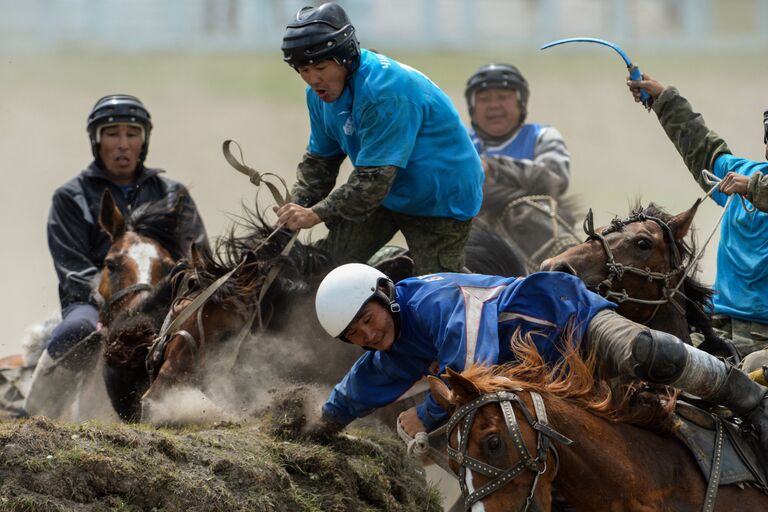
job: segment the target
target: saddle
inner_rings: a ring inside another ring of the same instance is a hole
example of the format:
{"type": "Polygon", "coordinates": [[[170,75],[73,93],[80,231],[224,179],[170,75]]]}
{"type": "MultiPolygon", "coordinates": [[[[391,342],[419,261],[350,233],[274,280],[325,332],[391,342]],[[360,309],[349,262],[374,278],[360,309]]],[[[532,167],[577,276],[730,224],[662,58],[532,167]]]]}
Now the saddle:
{"type": "Polygon", "coordinates": [[[742,430],[733,419],[705,410],[681,398],[677,402],[675,414],[680,424],[675,434],[689,449],[697,462],[707,483],[711,485],[723,485],[740,484],[754,486],[768,493],[768,482],[766,472],[756,437],[742,430]]]}

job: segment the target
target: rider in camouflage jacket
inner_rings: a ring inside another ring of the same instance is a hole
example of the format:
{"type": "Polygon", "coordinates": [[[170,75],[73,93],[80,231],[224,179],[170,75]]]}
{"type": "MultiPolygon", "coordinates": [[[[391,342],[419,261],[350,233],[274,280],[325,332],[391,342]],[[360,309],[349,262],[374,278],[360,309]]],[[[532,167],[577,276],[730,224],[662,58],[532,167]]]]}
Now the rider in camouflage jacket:
{"type": "Polygon", "coordinates": [[[687,168],[702,189],[708,192],[712,186],[706,182],[703,170],[709,170],[721,180],[721,190],[714,192],[711,197],[720,207],[728,205],[722,221],[717,260],[717,274],[714,286],[716,292],[713,301],[715,315],[713,325],[721,329],[732,339],[743,356],[768,345],[768,248],[763,241],[768,228],[768,194],[768,162],[758,162],[734,156],[723,139],[706,125],[701,114],[694,112],[691,105],[675,87],[665,87],[653,78],[644,75],[643,80],[627,82],[637,102],[642,89],[648,92],[653,100],[652,107],[665,131],[682,157],[687,168]],[[747,211],[737,198],[728,203],[728,194],[740,193],[760,211],[747,211]]]}
{"type": "Polygon", "coordinates": [[[378,53],[360,48],[351,22],[341,7],[332,2],[300,10],[286,29],[282,47],[285,61],[296,70],[307,84],[306,97],[311,129],[307,151],[298,167],[297,182],[292,190],[293,202],[276,209],[279,223],[292,230],[309,228],[322,222],[328,227],[328,236],[317,245],[329,251],[337,263],[367,261],[399,231],[405,236],[417,273],[462,270],[470,222],[480,209],[483,177],[481,163],[451,101],[436,85],[420,72],[378,53]],[[342,161],[348,157],[354,168],[347,182],[334,190],[342,161]]]}

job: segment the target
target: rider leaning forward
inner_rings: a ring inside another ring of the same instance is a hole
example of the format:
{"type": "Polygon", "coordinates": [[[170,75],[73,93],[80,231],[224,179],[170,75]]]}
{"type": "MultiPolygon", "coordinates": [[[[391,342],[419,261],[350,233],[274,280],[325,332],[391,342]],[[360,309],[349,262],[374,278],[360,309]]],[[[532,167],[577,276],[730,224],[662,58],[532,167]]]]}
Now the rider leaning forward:
{"type": "MultiPolygon", "coordinates": [[[[722,180],[721,189],[710,196],[720,206],[725,207],[729,194],[741,194],[760,211],[748,212],[738,200],[732,200],[722,220],[717,256],[717,273],[714,286],[716,293],[713,298],[714,312],[713,324],[731,338],[741,354],[746,355],[765,347],[768,342],[768,246],[764,241],[768,228],[768,162],[758,162],[734,156],[723,139],[707,127],[701,114],[694,112],[690,103],[672,86],[666,87],[648,75],[644,75],[643,80],[627,82],[637,102],[641,91],[646,90],[653,100],[652,107],[665,131],[682,157],[690,173],[706,192],[712,187],[704,181],[703,170],[709,170],[722,180]]],[[[766,116],[764,138],[768,159],[768,118],[766,116]]]]}
{"type": "Polygon", "coordinates": [[[123,94],[112,94],[99,99],[88,116],[87,130],[94,159],[86,169],[54,191],[47,227],[48,244],[59,282],[58,289],[62,312],[62,322],[55,328],[47,345],[47,352],[54,360],[60,357],[96,328],[98,317],[97,301],[92,293],[111,243],[110,237],[98,224],[101,196],[108,189],[125,217],[133,209],[143,204],[166,199],[171,207],[178,196],[185,197],[180,235],[183,239],[182,248],[195,241],[207,243],[204,226],[194,203],[185,187],[180,183],[161,176],[162,170],[145,167],[144,162],[147,155],[152,124],[149,112],[138,98],[123,94]]]}
{"type": "Polygon", "coordinates": [[[469,233],[471,219],[479,210],[482,199],[483,170],[480,160],[449,97],[421,72],[383,55],[360,47],[350,20],[339,4],[327,3],[320,6],[302,8],[287,27],[282,46],[285,61],[307,82],[306,95],[311,131],[307,151],[298,167],[297,182],[292,191],[294,202],[275,209],[280,223],[292,230],[311,227],[324,221],[329,233],[318,245],[331,253],[337,263],[366,261],[398,231],[404,233],[417,273],[463,270],[465,244],[469,233]],[[347,156],[355,166],[347,182],[334,190],[341,163],[347,156]]]}
{"type": "Polygon", "coordinates": [[[518,68],[509,64],[491,63],[480,67],[470,76],[466,84],[465,95],[471,121],[469,132],[476,149],[482,158],[486,174],[485,192],[490,193],[497,182],[510,183],[532,195],[539,194],[557,197],[565,192],[570,182],[570,155],[560,132],[552,126],[534,123],[526,123],[528,104],[530,93],[529,84],[518,68]]]}
{"type": "MultiPolygon", "coordinates": [[[[562,272],[540,272],[520,279],[472,274],[439,273],[401,280],[396,285],[380,271],[362,264],[346,264],[331,271],[321,283],[316,296],[316,311],[322,327],[332,336],[367,349],[334,390],[322,408],[323,420],[312,434],[327,435],[338,431],[350,422],[396,400],[424,375],[445,373],[447,367],[460,372],[473,363],[497,364],[515,360],[510,344],[514,333],[530,334],[544,360],[553,364],[561,358],[560,345],[570,338],[586,349],[593,349],[610,376],[618,376],[671,386],[727,407],[757,427],[764,452],[768,452],[768,389],[751,380],[745,373],[711,355],[686,344],[671,334],[653,330],[624,318],[613,311],[616,305],[588,290],[579,278],[562,272]]],[[[431,431],[447,420],[447,413],[429,394],[424,403],[403,413],[399,419],[405,431],[412,436],[421,431],[431,431]]]]}

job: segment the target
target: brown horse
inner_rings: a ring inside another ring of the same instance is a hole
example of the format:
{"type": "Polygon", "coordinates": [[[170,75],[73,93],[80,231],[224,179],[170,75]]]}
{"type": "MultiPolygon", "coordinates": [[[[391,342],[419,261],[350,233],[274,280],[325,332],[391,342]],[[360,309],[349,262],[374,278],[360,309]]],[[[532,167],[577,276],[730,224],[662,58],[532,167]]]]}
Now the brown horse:
{"type": "Polygon", "coordinates": [[[708,307],[713,291],[692,277],[696,274],[695,247],[685,241],[700,201],[697,201],[691,208],[677,215],[671,215],[652,203],[645,208],[638,206],[624,219],[615,218],[606,228],[594,229],[590,210],[584,225],[588,236],[587,240],[542,263],[541,270],[566,272],[579,276],[592,290],[619,304],[618,312],[625,317],[654,329],[668,332],[689,343],[691,326],[704,335],[703,350],[734,356],[736,352],[712,330],[708,307]]]}
{"type": "MultiPolygon", "coordinates": [[[[512,510],[546,512],[551,510],[553,487],[576,511],[701,511],[707,485],[698,466],[686,447],[671,432],[675,425],[671,413],[675,402],[673,394],[660,395],[645,393],[644,400],[615,406],[609,388],[593,381],[594,355],[583,359],[576,348],[564,355],[563,363],[553,368],[545,364],[530,341],[516,340],[515,348],[520,364],[491,367],[473,367],[459,374],[450,370],[446,378],[450,387],[438,379],[430,378],[431,391],[438,402],[453,414],[447,426],[449,453],[452,468],[458,473],[467,509],[491,512],[512,510]]],[[[766,510],[768,497],[758,488],[727,485],[719,488],[714,511],[766,510]]]]}
{"type": "Polygon", "coordinates": [[[237,403],[238,410],[253,405],[252,394],[282,378],[331,384],[337,382],[360,354],[360,350],[351,345],[333,344],[333,358],[325,357],[330,342],[317,322],[313,309],[314,291],[322,277],[333,267],[329,257],[324,251],[296,242],[287,254],[281,254],[291,238],[290,232],[274,230],[257,212],[246,210],[238,224],[232,227],[228,235],[219,239],[213,252],[194,251],[190,268],[178,275],[178,284],[165,333],[154,345],[148,359],[153,382],[142,399],[142,419],[152,421],[159,409],[158,405],[169,390],[194,387],[208,394],[215,380],[224,375],[236,383],[235,396],[221,397],[231,405],[237,403]],[[218,281],[219,285],[212,294],[199,304],[193,302],[218,281]],[[173,325],[179,315],[189,315],[179,325],[173,325]],[[267,277],[272,273],[275,279],[267,284],[267,277]]]}
{"type": "Polygon", "coordinates": [[[105,358],[104,377],[110,399],[119,416],[129,422],[138,419],[138,409],[135,404],[149,385],[144,363],[148,349],[168,310],[171,298],[171,286],[169,275],[176,262],[188,256],[188,249],[183,242],[179,231],[185,214],[183,197],[173,198],[143,205],[135,209],[126,218],[118,209],[109,191],[105,191],[100,206],[99,224],[110,237],[112,243],[106,255],[98,289],[101,300],[100,315],[105,343],[105,358]]]}

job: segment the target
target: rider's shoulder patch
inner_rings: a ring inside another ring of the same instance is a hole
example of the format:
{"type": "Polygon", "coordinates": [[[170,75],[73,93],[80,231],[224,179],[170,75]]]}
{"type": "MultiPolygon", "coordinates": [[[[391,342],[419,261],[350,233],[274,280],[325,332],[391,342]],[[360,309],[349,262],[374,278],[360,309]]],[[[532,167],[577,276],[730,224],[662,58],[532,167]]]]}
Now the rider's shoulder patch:
{"type": "Polygon", "coordinates": [[[419,276],[418,278],[423,281],[428,282],[441,280],[445,279],[442,276],[434,274],[428,274],[430,275],[419,276]]]}

